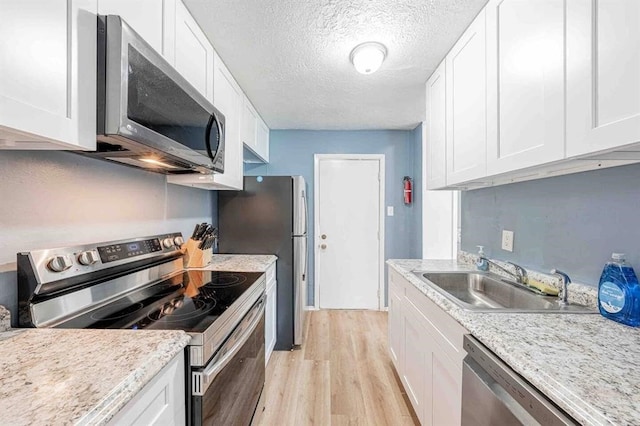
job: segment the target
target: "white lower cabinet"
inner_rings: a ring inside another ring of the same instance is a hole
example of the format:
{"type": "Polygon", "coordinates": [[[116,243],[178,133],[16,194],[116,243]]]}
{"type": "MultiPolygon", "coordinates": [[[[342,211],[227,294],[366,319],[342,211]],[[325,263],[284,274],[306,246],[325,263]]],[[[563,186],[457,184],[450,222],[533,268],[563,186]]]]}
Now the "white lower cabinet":
{"type": "Polygon", "coordinates": [[[265,365],[267,364],[275,346],[277,330],[277,297],[276,266],[275,262],[267,271],[266,298],[267,296],[265,312],[265,365]]]}
{"type": "Polygon", "coordinates": [[[184,353],[180,352],[124,407],[110,420],[109,425],[184,425],[186,421],[185,400],[185,374],[184,353]]]}
{"type": "Polygon", "coordinates": [[[462,342],[467,330],[396,272],[390,269],[389,274],[389,341],[391,358],[414,410],[422,425],[459,425],[461,420],[462,363],[464,356],[462,342]]]}
{"type": "Polygon", "coordinates": [[[401,364],[402,354],[400,350],[403,346],[402,342],[403,336],[401,332],[402,328],[402,319],[401,310],[402,296],[396,291],[396,287],[390,282],[389,287],[388,331],[388,339],[391,359],[397,371],[401,371],[401,364]]]}

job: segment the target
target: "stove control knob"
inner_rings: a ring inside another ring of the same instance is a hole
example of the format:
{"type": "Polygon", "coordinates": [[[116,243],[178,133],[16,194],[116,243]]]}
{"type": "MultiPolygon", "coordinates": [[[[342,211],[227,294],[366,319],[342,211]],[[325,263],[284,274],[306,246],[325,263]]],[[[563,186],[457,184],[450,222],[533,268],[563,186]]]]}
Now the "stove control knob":
{"type": "Polygon", "coordinates": [[[98,254],[94,251],[87,251],[80,253],[78,256],[78,262],[82,265],[89,266],[95,264],[98,260],[98,254]]]}
{"type": "Polygon", "coordinates": [[[178,236],[174,238],[173,241],[174,242],[176,246],[180,247],[184,242],[183,238],[180,236],[178,236]]]}
{"type": "Polygon", "coordinates": [[[47,266],[50,271],[55,272],[62,272],[72,267],[73,263],[72,259],[68,256],[64,255],[60,255],[52,258],[48,261],[47,266]]]}
{"type": "Polygon", "coordinates": [[[166,248],[171,248],[174,246],[174,242],[172,238],[165,238],[162,243],[165,249],[166,248]]]}

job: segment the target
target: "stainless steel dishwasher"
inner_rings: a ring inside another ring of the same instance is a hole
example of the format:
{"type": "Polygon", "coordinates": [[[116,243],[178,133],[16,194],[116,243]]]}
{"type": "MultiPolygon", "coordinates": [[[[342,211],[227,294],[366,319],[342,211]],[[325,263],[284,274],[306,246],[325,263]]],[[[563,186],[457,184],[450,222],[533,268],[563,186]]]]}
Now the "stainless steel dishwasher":
{"type": "Polygon", "coordinates": [[[577,425],[578,423],[556,406],[540,392],[515,372],[499,358],[472,336],[466,335],[464,339],[464,347],[467,354],[464,360],[463,367],[462,402],[462,426],[487,426],[542,425],[546,426],[561,425],[577,425]]]}

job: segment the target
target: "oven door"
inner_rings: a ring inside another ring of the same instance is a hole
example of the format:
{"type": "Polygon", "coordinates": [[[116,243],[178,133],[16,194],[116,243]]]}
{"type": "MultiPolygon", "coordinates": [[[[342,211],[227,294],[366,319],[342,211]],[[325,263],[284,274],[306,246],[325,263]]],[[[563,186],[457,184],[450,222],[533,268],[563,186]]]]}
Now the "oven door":
{"type": "Polygon", "coordinates": [[[265,343],[264,326],[265,296],[263,295],[245,316],[207,366],[200,370],[192,370],[192,411],[191,420],[193,425],[250,425],[264,385],[265,377],[265,343]]]}
{"type": "Polygon", "coordinates": [[[169,63],[130,28],[118,15],[100,16],[99,24],[98,106],[98,151],[122,155],[129,149],[137,153],[154,152],[160,153],[160,157],[166,156],[179,159],[191,164],[222,173],[224,169],[224,138],[225,118],[204,96],[181,76],[169,63]],[[135,150],[129,144],[132,140],[137,145],[135,150]]]}

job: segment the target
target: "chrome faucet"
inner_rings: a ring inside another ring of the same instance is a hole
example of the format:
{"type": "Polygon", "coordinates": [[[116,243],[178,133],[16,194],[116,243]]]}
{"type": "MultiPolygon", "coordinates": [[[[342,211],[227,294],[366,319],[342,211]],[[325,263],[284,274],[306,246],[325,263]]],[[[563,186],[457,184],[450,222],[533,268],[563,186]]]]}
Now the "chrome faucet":
{"type": "Polygon", "coordinates": [[[556,269],[551,269],[550,273],[560,278],[562,285],[562,295],[559,302],[562,305],[568,305],[568,285],[571,281],[570,277],[565,273],[561,271],[556,269]]]}
{"type": "Polygon", "coordinates": [[[506,262],[514,267],[515,273],[508,270],[503,267],[490,259],[489,259],[481,255],[480,259],[485,261],[512,277],[518,284],[526,284],[527,277],[527,273],[526,269],[512,262],[506,262]]]}

